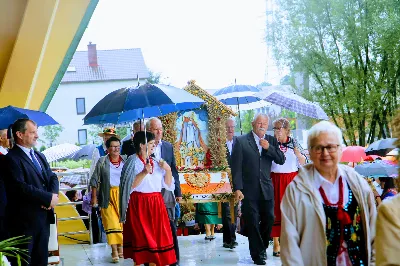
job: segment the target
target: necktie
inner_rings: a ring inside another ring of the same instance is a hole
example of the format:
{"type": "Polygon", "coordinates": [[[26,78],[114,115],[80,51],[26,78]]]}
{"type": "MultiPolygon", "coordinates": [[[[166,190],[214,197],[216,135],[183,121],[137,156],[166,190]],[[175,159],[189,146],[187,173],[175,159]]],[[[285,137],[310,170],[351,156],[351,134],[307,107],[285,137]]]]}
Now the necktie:
{"type": "Polygon", "coordinates": [[[34,154],[34,152],[31,148],[30,152],[31,158],[34,165],[39,172],[40,173],[41,173],[41,169],[42,170],[40,165],[37,160],[34,154]]]}

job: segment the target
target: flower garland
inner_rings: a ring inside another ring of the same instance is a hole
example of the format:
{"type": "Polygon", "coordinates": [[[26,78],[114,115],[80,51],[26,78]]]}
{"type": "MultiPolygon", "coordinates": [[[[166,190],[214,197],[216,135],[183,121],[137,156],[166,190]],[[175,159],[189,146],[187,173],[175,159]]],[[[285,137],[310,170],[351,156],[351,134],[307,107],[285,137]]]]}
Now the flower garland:
{"type": "Polygon", "coordinates": [[[162,121],[163,129],[163,139],[173,144],[176,142],[177,133],[175,129],[175,123],[177,119],[177,112],[176,112],[165,115],[158,118],[162,121]]]}
{"type": "Polygon", "coordinates": [[[206,107],[208,112],[209,118],[209,126],[208,131],[213,134],[208,134],[208,145],[209,149],[208,158],[206,154],[206,167],[210,168],[215,167],[227,167],[228,164],[226,158],[226,132],[225,125],[226,121],[229,116],[237,116],[230,108],[220,102],[217,98],[213,96],[203,89],[196,85],[194,80],[192,80],[187,83],[189,84],[183,89],[190,93],[202,99],[206,102],[206,107]]]}

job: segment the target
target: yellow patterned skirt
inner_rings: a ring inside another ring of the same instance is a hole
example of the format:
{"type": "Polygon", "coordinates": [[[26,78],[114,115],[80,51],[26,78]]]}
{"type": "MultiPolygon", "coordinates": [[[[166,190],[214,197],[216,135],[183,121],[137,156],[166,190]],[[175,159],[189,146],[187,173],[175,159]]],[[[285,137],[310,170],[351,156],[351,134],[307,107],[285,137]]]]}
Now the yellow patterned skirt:
{"type": "Polygon", "coordinates": [[[101,211],[102,222],[107,236],[107,241],[109,245],[119,244],[123,244],[123,234],[122,236],[123,226],[120,222],[119,207],[119,187],[111,187],[110,192],[110,200],[108,208],[102,208],[101,211]]]}

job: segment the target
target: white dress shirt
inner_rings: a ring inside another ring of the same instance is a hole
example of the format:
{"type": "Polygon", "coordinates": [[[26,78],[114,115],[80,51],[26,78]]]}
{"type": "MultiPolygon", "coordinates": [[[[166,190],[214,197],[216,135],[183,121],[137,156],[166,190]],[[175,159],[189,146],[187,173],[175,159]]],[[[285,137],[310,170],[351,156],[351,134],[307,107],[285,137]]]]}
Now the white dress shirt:
{"type": "MultiPolygon", "coordinates": [[[[161,192],[162,188],[170,191],[174,191],[175,187],[175,183],[173,178],[170,186],[167,185],[164,180],[165,176],[165,170],[160,167],[157,162],[153,160],[153,173],[147,174],[139,185],[135,188],[131,190],[131,194],[133,191],[137,192],[146,193],[161,192]]],[[[144,169],[144,164],[137,155],[135,163],[134,178],[144,169]]]]}
{"type": "Polygon", "coordinates": [[[156,146],[154,150],[154,154],[157,161],[159,161],[161,158],[161,151],[162,141],[160,140],[158,144],[156,146]]]}
{"type": "MultiPolygon", "coordinates": [[[[260,140],[263,138],[259,138],[254,132],[255,131],[252,131],[254,138],[260,154],[261,156],[262,146],[260,144],[260,140]]],[[[262,137],[265,138],[265,135],[262,137]]]]}
{"type": "Polygon", "coordinates": [[[231,140],[226,142],[226,144],[228,148],[229,153],[231,156],[232,152],[233,144],[233,139],[231,140]]]}
{"type": "MultiPolygon", "coordinates": [[[[314,184],[316,189],[319,190],[320,187],[322,187],[326,195],[326,196],[330,203],[335,204],[339,201],[339,177],[342,176],[343,188],[343,205],[347,204],[349,200],[349,191],[347,182],[347,178],[338,168],[337,178],[333,184],[327,180],[316,170],[314,172],[314,184]]],[[[346,242],[343,242],[343,246],[346,250],[339,255],[336,260],[336,266],[350,266],[352,265],[350,261],[349,255],[347,249],[347,245],[346,242]]],[[[317,193],[322,203],[323,201],[321,194],[317,193]]]]}
{"type": "Polygon", "coordinates": [[[8,150],[1,146],[0,147],[0,153],[4,155],[6,155],[8,152],[8,150]]]}
{"type": "Polygon", "coordinates": [[[31,149],[29,148],[27,148],[18,144],[15,144],[20,148],[21,148],[28,157],[29,158],[30,158],[33,163],[33,160],[35,160],[38,164],[40,168],[42,168],[41,164],[39,162],[36,157],[35,155],[33,159],[30,153],[32,149],[33,151],[32,147],[31,149]]]}

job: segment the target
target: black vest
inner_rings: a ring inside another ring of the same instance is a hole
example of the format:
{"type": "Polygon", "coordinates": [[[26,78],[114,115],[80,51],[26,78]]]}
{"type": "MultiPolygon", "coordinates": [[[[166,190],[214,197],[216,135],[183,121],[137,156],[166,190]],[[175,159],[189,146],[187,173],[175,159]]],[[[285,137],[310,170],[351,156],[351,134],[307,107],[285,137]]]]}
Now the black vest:
{"type": "MultiPolygon", "coordinates": [[[[361,215],[357,202],[349,186],[348,185],[349,193],[349,202],[344,207],[344,209],[348,214],[353,222],[349,225],[345,225],[343,229],[344,235],[344,240],[347,245],[347,249],[351,262],[353,266],[363,266],[368,264],[365,247],[364,230],[362,226],[361,215]]],[[[326,217],[327,258],[328,266],[336,266],[336,259],[339,251],[340,243],[341,226],[337,218],[337,214],[338,208],[323,204],[326,217]]]]}

